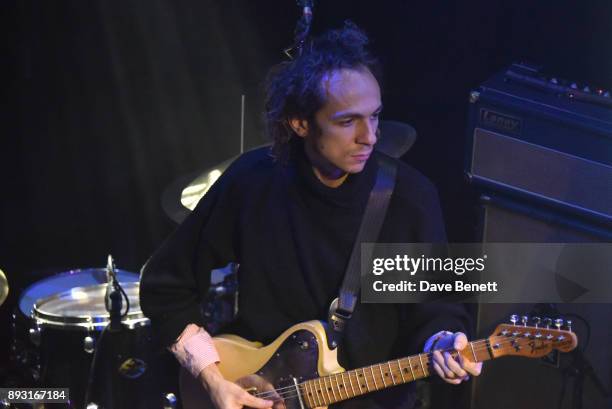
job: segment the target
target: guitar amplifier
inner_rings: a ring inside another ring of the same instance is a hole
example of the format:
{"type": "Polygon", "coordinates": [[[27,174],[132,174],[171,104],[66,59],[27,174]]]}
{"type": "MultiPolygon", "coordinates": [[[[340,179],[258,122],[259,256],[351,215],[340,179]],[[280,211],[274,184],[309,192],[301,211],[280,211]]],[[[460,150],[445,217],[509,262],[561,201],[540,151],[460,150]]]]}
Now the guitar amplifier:
{"type": "Polygon", "coordinates": [[[547,207],[610,227],[612,223],[612,99],[609,92],[542,75],[540,71],[530,66],[515,64],[493,76],[470,94],[466,172],[472,183],[488,194],[509,196],[513,199],[547,207]]]}
{"type": "MultiPolygon", "coordinates": [[[[480,193],[481,212],[479,231],[482,242],[564,242],[583,243],[612,241],[612,100],[608,92],[543,76],[539,70],[518,63],[490,78],[470,94],[466,174],[480,193]]],[[[576,357],[562,354],[557,368],[544,361],[500,361],[485,367],[484,374],[472,383],[470,409],[496,408],[503,409],[569,408],[578,402],[585,408],[612,408],[612,369],[608,345],[612,342],[612,331],[606,323],[612,311],[611,304],[557,304],[558,309],[564,314],[582,317],[580,335],[593,332],[587,345],[578,346],[584,351],[583,362],[588,363],[589,369],[583,379],[568,376],[570,366],[576,357]],[[505,394],[502,402],[499,398],[502,385],[521,392],[505,394]]],[[[479,304],[476,320],[477,335],[481,336],[495,326],[501,317],[516,313],[530,313],[535,307],[531,304],[479,304]]]]}

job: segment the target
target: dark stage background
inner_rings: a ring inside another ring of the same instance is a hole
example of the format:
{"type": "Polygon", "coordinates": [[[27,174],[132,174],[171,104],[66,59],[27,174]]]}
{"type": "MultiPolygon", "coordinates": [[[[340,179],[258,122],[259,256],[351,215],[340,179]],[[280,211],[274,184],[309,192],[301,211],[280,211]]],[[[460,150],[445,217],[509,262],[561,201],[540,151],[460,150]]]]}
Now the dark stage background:
{"type": "MultiPolygon", "coordinates": [[[[261,83],[268,67],[283,58],[281,50],[291,44],[294,25],[299,11],[294,1],[201,0],[45,1],[3,2],[8,50],[4,64],[10,69],[4,106],[1,145],[2,204],[0,235],[0,268],[6,272],[12,288],[9,299],[0,309],[0,363],[7,362],[9,316],[24,286],[53,272],[80,267],[102,266],[108,253],[113,253],[119,267],[136,272],[174,226],[161,209],[160,199],[164,188],[181,175],[215,165],[239,152],[240,96],[246,94],[246,149],[265,142],[261,124],[261,83]]],[[[382,1],[330,0],[316,2],[313,32],[339,26],[344,19],[352,19],[372,36],[374,47],[385,65],[383,118],[410,122],[418,130],[419,140],[405,159],[432,179],[440,190],[450,241],[469,241],[475,239],[475,197],[463,178],[463,165],[468,92],[494,73],[517,59],[538,62],[559,76],[612,88],[612,3],[606,0],[582,2],[570,1],[490,0],[467,1],[382,1]]]]}

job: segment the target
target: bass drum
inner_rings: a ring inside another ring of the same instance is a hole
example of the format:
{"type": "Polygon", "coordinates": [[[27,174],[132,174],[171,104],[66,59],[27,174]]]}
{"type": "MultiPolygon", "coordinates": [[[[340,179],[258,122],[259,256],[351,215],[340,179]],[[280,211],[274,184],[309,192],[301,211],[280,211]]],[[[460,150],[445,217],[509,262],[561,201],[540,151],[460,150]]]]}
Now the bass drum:
{"type": "MultiPolygon", "coordinates": [[[[74,270],[48,278],[32,285],[23,293],[18,307],[25,320],[15,327],[22,347],[16,349],[23,364],[28,367],[36,386],[70,388],[70,402],[62,405],[45,405],[51,407],[83,408],[92,401],[100,408],[163,408],[173,397],[172,391],[177,390],[176,377],[169,374],[177,368],[168,352],[155,353],[152,345],[149,321],[140,310],[139,299],[138,274],[118,270],[118,278],[129,300],[129,310],[122,320],[123,329],[117,332],[106,329],[109,322],[109,315],[105,308],[106,278],[106,269],[74,270]],[[28,327],[24,336],[24,326],[28,327]]],[[[127,304],[124,299],[123,303],[124,313],[127,304]]]]}

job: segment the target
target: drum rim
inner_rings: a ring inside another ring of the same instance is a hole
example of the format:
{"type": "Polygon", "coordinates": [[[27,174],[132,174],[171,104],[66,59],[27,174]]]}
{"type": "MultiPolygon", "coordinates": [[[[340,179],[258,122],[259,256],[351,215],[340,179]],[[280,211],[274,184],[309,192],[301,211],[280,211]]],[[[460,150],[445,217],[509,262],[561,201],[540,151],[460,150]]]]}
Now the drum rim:
{"type": "MultiPolygon", "coordinates": [[[[93,287],[106,287],[105,283],[92,286],[88,286],[74,287],[70,289],[41,299],[34,303],[31,316],[37,323],[42,324],[58,326],[102,327],[107,325],[110,321],[110,315],[108,312],[104,315],[99,315],[95,316],[89,315],[79,315],[67,316],[41,311],[40,308],[43,304],[59,299],[68,291],[89,289],[93,287]]],[[[142,312],[139,307],[136,311],[130,310],[126,316],[122,318],[122,322],[130,327],[141,325],[145,325],[149,320],[142,312]]],[[[139,289],[139,282],[128,282],[127,285],[138,284],[139,289]]]]}
{"type": "MultiPolygon", "coordinates": [[[[20,292],[17,307],[20,312],[26,316],[33,317],[34,312],[33,308],[37,300],[32,304],[32,310],[26,312],[22,310],[21,305],[24,298],[29,295],[33,288],[45,283],[51,282],[58,278],[82,273],[86,273],[93,270],[94,271],[105,270],[105,267],[92,267],[90,268],[79,268],[63,271],[53,274],[29,284],[27,287],[20,292]]],[[[136,279],[135,281],[120,281],[121,284],[135,282],[139,282],[139,274],[132,271],[121,269],[117,269],[116,272],[121,275],[126,274],[136,279]]],[[[71,288],[65,289],[70,290],[71,288]]]]}

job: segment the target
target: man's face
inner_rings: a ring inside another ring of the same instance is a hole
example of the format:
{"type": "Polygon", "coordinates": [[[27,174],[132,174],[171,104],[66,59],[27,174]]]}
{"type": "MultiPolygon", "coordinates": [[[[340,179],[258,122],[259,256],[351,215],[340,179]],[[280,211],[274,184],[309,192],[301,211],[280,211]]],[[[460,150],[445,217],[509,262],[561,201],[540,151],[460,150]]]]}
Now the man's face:
{"type": "Polygon", "coordinates": [[[320,110],[316,112],[315,119],[319,132],[315,132],[305,121],[292,121],[292,126],[299,136],[304,136],[306,153],[312,164],[317,175],[321,181],[338,179],[349,173],[357,173],[363,170],[366,162],[370,156],[377,139],[378,117],[382,108],[379,84],[369,70],[363,69],[344,69],[331,72],[324,77],[321,84],[326,102],[320,110]]]}

